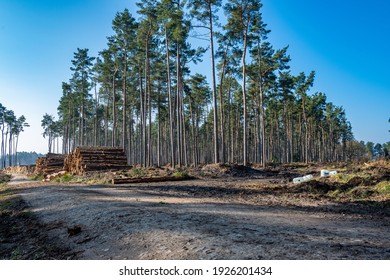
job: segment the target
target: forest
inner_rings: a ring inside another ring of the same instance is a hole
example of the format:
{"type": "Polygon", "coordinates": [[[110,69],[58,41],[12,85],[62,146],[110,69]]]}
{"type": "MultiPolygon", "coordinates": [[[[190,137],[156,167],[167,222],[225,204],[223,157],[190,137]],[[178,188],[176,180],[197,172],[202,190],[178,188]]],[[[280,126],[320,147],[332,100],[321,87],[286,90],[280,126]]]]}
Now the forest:
{"type": "Polygon", "coordinates": [[[137,3],[137,15],[132,15],[128,9],[117,13],[112,22],[113,35],[107,37],[107,47],[99,52],[98,57],[92,57],[87,48],[78,48],[73,55],[70,80],[62,83],[62,96],[59,101],[57,121],[53,115],[45,114],[42,119],[43,135],[48,139],[48,151],[58,151],[68,153],[78,146],[117,146],[125,149],[130,164],[185,166],[219,162],[248,164],[255,163],[264,166],[268,163],[312,162],[316,161],[325,162],[355,160],[388,155],[389,145],[359,142],[354,139],[351,125],[346,116],[345,110],[329,101],[325,93],[310,91],[315,81],[315,71],[294,75],[290,65],[291,58],[287,46],[277,50],[267,38],[270,31],[262,16],[262,4],[260,0],[205,0],[181,1],[163,0],[159,1],[143,0],[137,3]],[[202,73],[193,73],[194,64],[203,65],[202,73]]]}

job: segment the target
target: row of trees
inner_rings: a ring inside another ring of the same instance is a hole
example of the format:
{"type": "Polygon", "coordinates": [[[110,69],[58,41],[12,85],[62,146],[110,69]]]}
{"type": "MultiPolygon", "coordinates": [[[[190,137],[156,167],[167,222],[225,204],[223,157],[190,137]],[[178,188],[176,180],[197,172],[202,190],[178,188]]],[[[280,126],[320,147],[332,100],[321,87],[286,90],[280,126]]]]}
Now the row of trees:
{"type": "Polygon", "coordinates": [[[390,141],[384,144],[369,142],[360,141],[360,142],[354,140],[348,142],[347,147],[347,158],[351,160],[357,160],[355,161],[364,160],[373,160],[386,158],[389,159],[390,157],[390,141]]]}
{"type": "Polygon", "coordinates": [[[18,162],[17,154],[18,142],[20,133],[24,131],[24,128],[29,126],[24,116],[17,117],[13,111],[8,109],[0,103],[0,127],[1,133],[0,162],[0,169],[17,164],[18,162]]]}
{"type": "Polygon", "coordinates": [[[45,115],[42,124],[49,139],[49,152],[55,138],[62,137],[62,150],[65,154],[78,145],[108,145],[125,147],[130,163],[138,163],[144,166],[170,164],[174,166],[215,162],[256,162],[264,165],[271,161],[282,162],[347,160],[347,143],[354,139],[343,108],[328,102],[325,94],[320,92],[310,93],[315,79],[315,72],[293,75],[289,67],[290,58],[287,47],[276,50],[268,39],[269,30],[263,21],[261,0],[199,0],[186,1],[180,0],[143,0],[137,3],[139,18],[135,19],[127,9],[117,13],[112,23],[114,34],[107,38],[107,48],[101,51],[97,58],[91,57],[86,49],[77,49],[71,66],[72,75],[69,81],[62,84],[62,94],[58,109],[59,120],[55,122],[53,116],[45,115]],[[203,73],[191,73],[191,66],[201,62],[206,51],[210,54],[210,63],[203,73]],[[226,24],[222,26],[218,16],[218,9],[224,10],[226,24]],[[207,48],[193,47],[190,43],[207,41],[207,48]]]}

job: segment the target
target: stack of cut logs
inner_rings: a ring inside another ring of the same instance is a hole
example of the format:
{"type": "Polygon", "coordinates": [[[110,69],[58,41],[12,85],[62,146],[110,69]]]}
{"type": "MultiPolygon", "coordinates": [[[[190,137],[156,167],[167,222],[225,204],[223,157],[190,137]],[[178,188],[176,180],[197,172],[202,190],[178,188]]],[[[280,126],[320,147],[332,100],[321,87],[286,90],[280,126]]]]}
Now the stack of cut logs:
{"type": "Polygon", "coordinates": [[[127,158],[125,153],[122,148],[114,147],[78,147],[71,153],[66,156],[64,163],[64,167],[65,171],[75,175],[81,175],[89,171],[114,170],[130,168],[127,164],[127,158]]]}
{"type": "Polygon", "coordinates": [[[63,170],[64,164],[64,160],[65,156],[64,154],[60,154],[48,153],[46,156],[38,158],[36,162],[36,167],[35,171],[37,174],[41,174],[45,176],[49,174],[58,172],[63,170]]]}

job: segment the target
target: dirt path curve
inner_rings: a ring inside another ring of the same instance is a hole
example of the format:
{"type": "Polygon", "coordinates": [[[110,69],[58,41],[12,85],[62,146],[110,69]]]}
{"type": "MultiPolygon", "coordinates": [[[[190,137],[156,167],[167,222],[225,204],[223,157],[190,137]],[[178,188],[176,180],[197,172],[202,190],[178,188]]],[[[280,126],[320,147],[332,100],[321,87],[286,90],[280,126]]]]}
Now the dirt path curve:
{"type": "Polygon", "coordinates": [[[49,226],[49,235],[56,238],[76,252],[79,259],[390,259],[389,218],[332,212],[330,204],[328,211],[305,204],[293,207],[277,201],[269,206],[269,199],[277,199],[271,195],[259,197],[256,203],[250,203],[236,195],[218,194],[228,183],[222,182],[196,180],[187,182],[141,184],[132,186],[120,186],[106,185],[102,186],[33,184],[21,184],[14,186],[18,192],[42,221],[49,226]],[[67,230],[79,226],[82,230],[79,234],[69,235],[67,230]]]}
{"type": "Polygon", "coordinates": [[[31,180],[25,175],[21,174],[11,174],[12,177],[11,178],[10,182],[8,182],[8,185],[16,185],[30,183],[35,182],[31,180]]]}

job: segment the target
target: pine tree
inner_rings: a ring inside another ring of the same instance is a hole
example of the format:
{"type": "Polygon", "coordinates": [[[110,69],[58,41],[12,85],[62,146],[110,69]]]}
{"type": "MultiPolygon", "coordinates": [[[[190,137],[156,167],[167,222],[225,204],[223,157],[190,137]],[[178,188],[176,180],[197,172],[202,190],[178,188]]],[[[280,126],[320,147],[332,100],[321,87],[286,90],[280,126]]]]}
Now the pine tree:
{"type": "Polygon", "coordinates": [[[138,42],[140,49],[144,51],[145,67],[145,90],[146,92],[144,106],[144,132],[146,135],[146,115],[148,120],[148,130],[147,137],[144,137],[147,143],[145,143],[146,155],[146,166],[149,166],[153,164],[152,159],[152,95],[151,66],[151,56],[153,56],[152,52],[156,50],[155,36],[158,30],[157,21],[157,6],[155,1],[147,0],[143,0],[136,5],[140,8],[137,13],[141,14],[141,21],[138,30],[138,42]]]}
{"type": "Polygon", "coordinates": [[[128,61],[129,51],[134,51],[136,44],[136,32],[138,25],[135,20],[127,9],[122,12],[116,14],[115,18],[112,23],[115,34],[113,38],[116,45],[116,49],[118,50],[118,57],[120,57],[123,65],[122,82],[123,83],[122,88],[123,105],[122,112],[122,146],[125,150],[128,145],[127,140],[127,81],[128,61]]]}
{"type": "Polygon", "coordinates": [[[77,48],[77,52],[74,53],[74,58],[72,61],[72,67],[70,68],[73,72],[72,78],[71,80],[74,90],[77,94],[80,101],[80,114],[79,137],[79,145],[85,145],[85,135],[86,109],[87,101],[90,97],[89,90],[91,86],[92,69],[94,57],[89,57],[88,53],[88,49],[83,49],[77,48]]]}
{"type": "Polygon", "coordinates": [[[242,70],[242,89],[243,111],[243,164],[248,165],[248,156],[247,149],[248,151],[247,128],[248,124],[247,117],[247,100],[246,77],[247,73],[246,64],[247,64],[246,60],[247,50],[253,43],[254,38],[253,33],[257,29],[256,25],[261,22],[260,16],[261,18],[260,8],[263,6],[259,0],[229,0],[225,6],[225,11],[228,16],[226,28],[237,42],[242,44],[241,60],[242,70]]]}
{"type": "Polygon", "coordinates": [[[302,115],[303,125],[305,130],[304,147],[304,160],[307,164],[309,160],[308,156],[309,150],[309,132],[307,114],[306,102],[307,100],[307,92],[313,85],[315,73],[313,70],[309,75],[310,76],[306,76],[302,71],[297,78],[297,86],[296,90],[297,94],[301,97],[302,111],[302,115]]]}
{"type": "MultiPolygon", "coordinates": [[[[212,89],[213,101],[213,131],[214,159],[214,163],[219,162],[219,148],[218,125],[218,114],[217,101],[215,65],[214,42],[214,23],[218,18],[216,15],[218,9],[222,4],[222,0],[194,0],[189,2],[189,7],[193,9],[191,9],[191,15],[199,21],[200,21],[202,25],[201,27],[208,29],[209,35],[210,46],[211,68],[212,89]]],[[[222,148],[222,162],[226,161],[224,160],[224,148],[222,148]]],[[[221,133],[223,133],[223,129],[222,127],[221,133]]],[[[224,141],[222,138],[222,142],[224,141]]]]}

